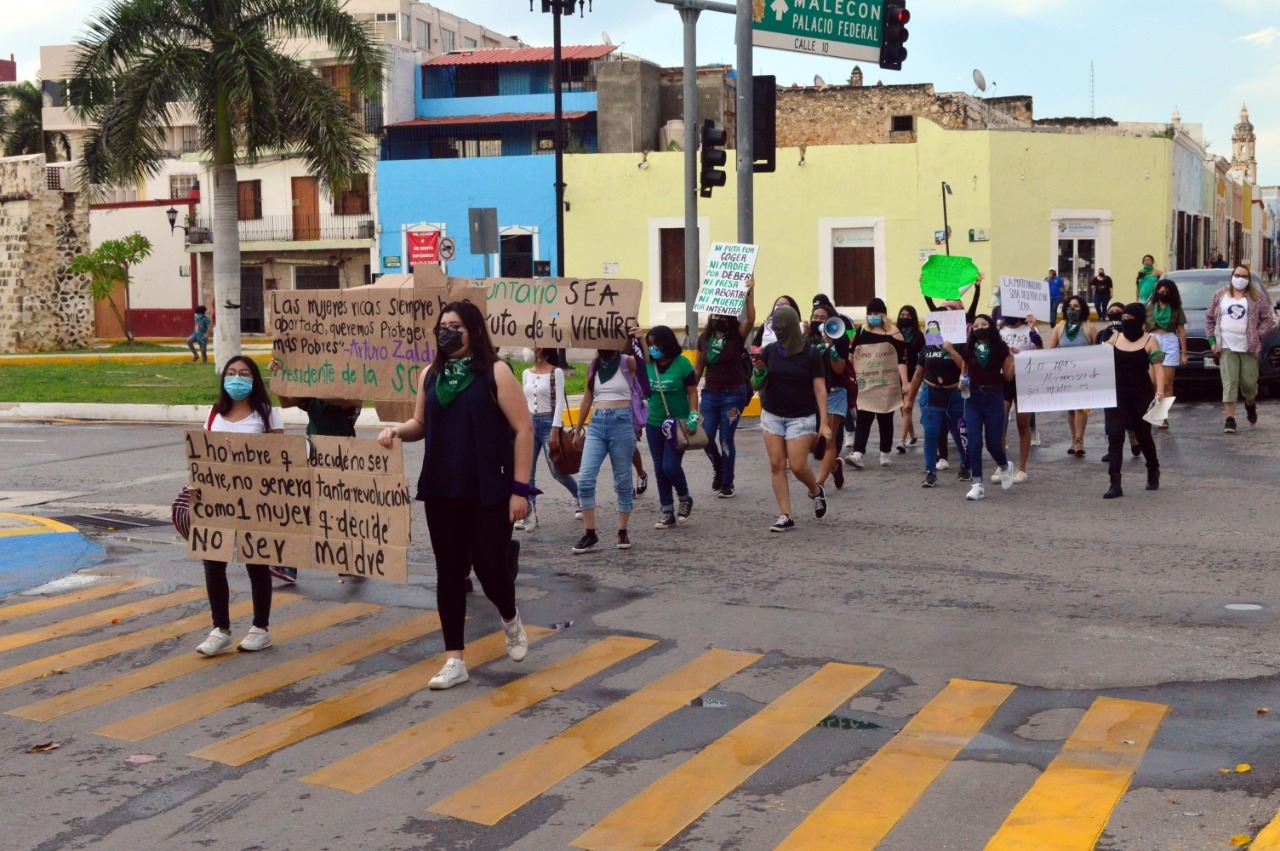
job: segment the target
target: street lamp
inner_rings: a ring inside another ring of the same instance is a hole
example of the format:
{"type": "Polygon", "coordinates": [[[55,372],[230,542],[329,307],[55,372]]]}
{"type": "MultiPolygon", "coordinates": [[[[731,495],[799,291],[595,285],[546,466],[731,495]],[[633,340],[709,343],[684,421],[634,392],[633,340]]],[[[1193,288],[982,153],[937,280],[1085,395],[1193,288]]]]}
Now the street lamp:
{"type": "MultiPolygon", "coordinates": [[[[555,172],[557,276],[565,276],[565,248],[564,215],[566,207],[564,200],[565,185],[563,171],[564,127],[562,97],[562,56],[561,15],[572,15],[576,4],[580,16],[585,16],[584,9],[591,11],[591,0],[541,0],[542,12],[553,14],[553,84],[555,137],[554,142],[555,172]]],[[[530,11],[534,11],[534,0],[530,0],[530,11]]]]}
{"type": "Polygon", "coordinates": [[[944,237],[946,248],[946,254],[950,256],[950,230],[948,221],[947,204],[947,196],[952,194],[952,190],[948,183],[944,181],[941,183],[942,195],[942,200],[944,219],[944,237]]]}
{"type": "Polygon", "coordinates": [[[166,212],[166,216],[171,228],[171,235],[177,228],[181,228],[184,232],[184,235],[189,236],[189,229],[187,226],[179,225],[177,223],[178,211],[172,205],[166,212]]]}

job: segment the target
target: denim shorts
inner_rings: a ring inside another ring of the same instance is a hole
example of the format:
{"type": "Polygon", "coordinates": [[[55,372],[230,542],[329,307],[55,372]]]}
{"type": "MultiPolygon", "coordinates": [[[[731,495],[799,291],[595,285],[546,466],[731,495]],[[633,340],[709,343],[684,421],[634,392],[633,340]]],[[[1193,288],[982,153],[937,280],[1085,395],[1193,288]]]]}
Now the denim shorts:
{"type": "Polygon", "coordinates": [[[848,412],[848,398],[846,388],[842,387],[827,390],[827,414],[846,417],[848,412]]]}
{"type": "Polygon", "coordinates": [[[1176,367],[1181,366],[1181,354],[1179,337],[1176,332],[1171,333],[1163,332],[1153,332],[1152,336],[1156,339],[1164,353],[1163,366],[1176,367]]]}
{"type": "Polygon", "coordinates": [[[809,437],[817,433],[817,415],[791,418],[778,416],[762,410],[761,415],[761,427],[766,433],[784,437],[787,440],[809,437]]]}

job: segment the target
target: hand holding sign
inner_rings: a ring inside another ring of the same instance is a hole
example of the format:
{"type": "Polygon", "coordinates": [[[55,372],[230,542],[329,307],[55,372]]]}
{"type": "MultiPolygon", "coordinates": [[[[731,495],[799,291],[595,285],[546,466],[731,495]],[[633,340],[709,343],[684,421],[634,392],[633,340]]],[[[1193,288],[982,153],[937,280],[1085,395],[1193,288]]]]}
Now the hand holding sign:
{"type": "Polygon", "coordinates": [[[933,255],[923,265],[920,278],[922,294],[930,298],[942,300],[953,300],[959,298],[962,289],[975,283],[979,277],[979,270],[970,257],[933,255]]]}

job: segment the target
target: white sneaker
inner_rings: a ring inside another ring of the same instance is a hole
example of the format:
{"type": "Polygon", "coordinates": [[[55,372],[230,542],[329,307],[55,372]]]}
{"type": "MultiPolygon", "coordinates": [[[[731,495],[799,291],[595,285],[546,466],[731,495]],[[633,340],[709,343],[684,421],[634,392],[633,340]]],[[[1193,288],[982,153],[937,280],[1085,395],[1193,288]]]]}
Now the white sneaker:
{"type": "Polygon", "coordinates": [[[583,510],[579,504],[575,503],[574,515],[575,519],[581,520],[583,517],[583,510]]]}
{"type": "Polygon", "coordinates": [[[996,471],[991,475],[990,480],[993,483],[1002,483],[1002,472],[1001,468],[997,467],[996,471]]]}
{"type": "Polygon", "coordinates": [[[845,460],[853,467],[856,469],[864,469],[864,457],[863,453],[854,451],[845,456],[845,460]]]}
{"type": "Polygon", "coordinates": [[[984,499],[985,497],[985,492],[983,484],[979,482],[975,482],[969,491],[966,495],[966,500],[974,501],[984,499]]]}
{"type": "Polygon", "coordinates": [[[536,510],[531,506],[523,522],[522,531],[531,532],[535,530],[538,524],[536,510]]]}
{"type": "Polygon", "coordinates": [[[206,656],[214,656],[226,652],[231,648],[232,640],[230,632],[215,627],[209,634],[205,641],[199,645],[196,652],[206,656]]]}
{"type": "Polygon", "coordinates": [[[262,650],[272,646],[272,640],[269,631],[253,626],[242,641],[238,644],[238,650],[250,652],[262,650]]]}
{"type": "Polygon", "coordinates": [[[516,616],[511,623],[502,622],[502,626],[505,633],[507,652],[510,659],[516,662],[522,661],[526,656],[528,648],[528,640],[518,610],[516,616]]]}
{"type": "Polygon", "coordinates": [[[1024,471],[1020,470],[1014,473],[1013,480],[1014,483],[1024,483],[1028,481],[1028,474],[1024,471]]]}
{"type": "Polygon", "coordinates": [[[947,459],[942,458],[938,458],[935,466],[935,470],[939,472],[949,469],[949,464],[947,459]]]}
{"type": "Polygon", "coordinates": [[[1000,480],[1003,490],[1007,490],[1013,487],[1015,479],[1012,462],[1008,462],[1005,467],[1001,472],[1001,478],[1000,480]]]}
{"type": "Polygon", "coordinates": [[[1032,429],[1031,444],[1033,446],[1040,446],[1041,444],[1040,435],[1039,437],[1038,429],[1032,429]]]}
{"type": "Polygon", "coordinates": [[[890,453],[884,452],[880,452],[880,460],[879,462],[881,467],[887,467],[892,465],[891,457],[890,453]]]}
{"type": "Polygon", "coordinates": [[[517,532],[521,532],[525,531],[525,520],[517,520],[513,525],[513,531],[517,532]]]}
{"type": "Polygon", "coordinates": [[[460,659],[450,658],[446,662],[438,674],[429,681],[429,689],[436,690],[443,690],[468,681],[469,677],[466,666],[464,661],[460,659]]]}

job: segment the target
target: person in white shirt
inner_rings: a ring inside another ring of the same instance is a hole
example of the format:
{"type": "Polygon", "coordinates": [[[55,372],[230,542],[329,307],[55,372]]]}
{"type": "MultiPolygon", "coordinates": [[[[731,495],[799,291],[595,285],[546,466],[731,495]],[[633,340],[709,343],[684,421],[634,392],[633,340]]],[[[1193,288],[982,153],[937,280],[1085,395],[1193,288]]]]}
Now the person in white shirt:
{"type": "MultiPolygon", "coordinates": [[[[563,420],[566,408],[565,377],[553,349],[534,348],[534,365],[525,370],[522,377],[524,393],[533,422],[534,434],[533,464],[529,478],[529,487],[534,489],[539,456],[545,458],[551,474],[573,497],[576,517],[580,518],[583,514],[578,506],[578,489],[576,479],[558,469],[551,460],[549,446],[554,432],[563,434],[563,420]]],[[[535,496],[529,496],[529,512],[523,521],[518,521],[514,528],[519,531],[533,531],[537,526],[535,496]]]]}
{"type": "Polygon", "coordinates": [[[1212,347],[1214,362],[1219,364],[1225,414],[1224,434],[1236,434],[1235,414],[1238,396],[1244,396],[1247,420],[1251,426],[1257,423],[1256,397],[1258,393],[1259,357],[1263,339],[1275,324],[1274,315],[1265,291],[1254,282],[1248,267],[1238,264],[1234,269],[1229,283],[1215,293],[1206,312],[1205,329],[1212,347]]]}

